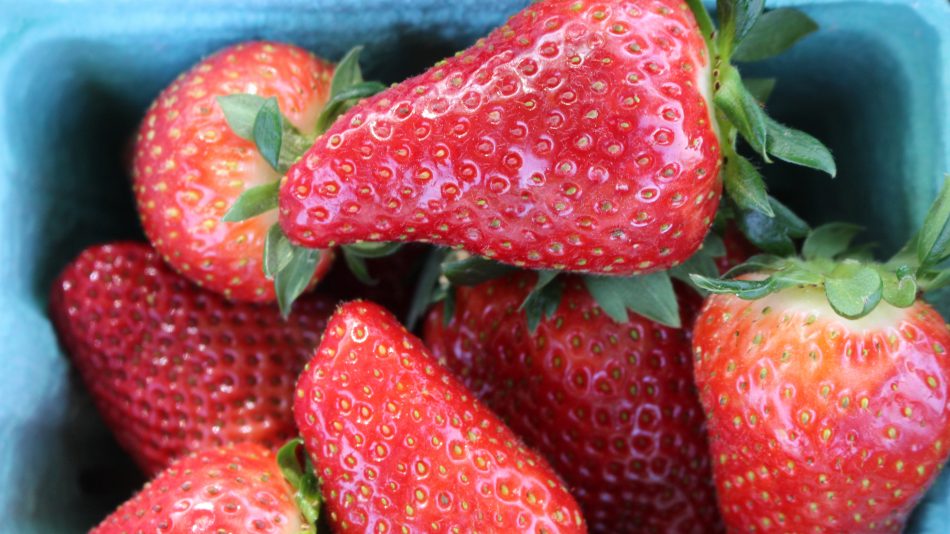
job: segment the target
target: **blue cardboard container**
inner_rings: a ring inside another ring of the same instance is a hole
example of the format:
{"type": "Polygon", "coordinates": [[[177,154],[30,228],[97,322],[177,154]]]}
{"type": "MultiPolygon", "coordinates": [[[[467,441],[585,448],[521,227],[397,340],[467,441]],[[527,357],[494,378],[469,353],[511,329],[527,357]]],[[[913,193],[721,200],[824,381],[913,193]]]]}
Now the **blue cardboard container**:
{"type": "MultiPolygon", "coordinates": [[[[355,44],[366,44],[365,69],[371,77],[394,82],[469,44],[526,4],[528,0],[75,0],[0,0],[0,370],[0,531],[22,534],[85,531],[141,483],[131,464],[116,447],[69,368],[46,316],[47,288],[60,268],[86,245],[140,234],[123,162],[124,151],[146,106],[175,75],[207,54],[230,43],[255,38],[293,42],[334,60],[355,44]]],[[[822,29],[776,61],[744,67],[744,72],[779,78],[770,113],[782,121],[815,134],[833,149],[840,167],[835,182],[810,172],[774,165],[766,169],[772,190],[815,224],[838,218],[863,223],[884,254],[889,253],[920,223],[944,173],[950,172],[950,5],[943,0],[775,0],[770,6],[799,6],[821,23],[822,29]]],[[[944,476],[915,515],[911,533],[950,533],[950,476],[944,476]]],[[[950,312],[950,298],[936,298],[945,316],[950,312]]]]}

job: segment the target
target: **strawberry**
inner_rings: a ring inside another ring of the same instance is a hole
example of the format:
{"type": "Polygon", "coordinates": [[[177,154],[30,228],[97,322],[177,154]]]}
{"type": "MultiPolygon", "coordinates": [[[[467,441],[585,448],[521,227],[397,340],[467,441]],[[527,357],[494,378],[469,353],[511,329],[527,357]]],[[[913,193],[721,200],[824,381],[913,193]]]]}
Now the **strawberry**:
{"type": "Polygon", "coordinates": [[[149,246],[136,243],[118,243],[88,248],[65,269],[53,286],[50,299],[51,315],[62,342],[104,418],[118,440],[147,474],[154,474],[175,457],[192,450],[230,442],[252,440],[274,447],[296,434],[290,410],[295,378],[306,362],[332,310],[333,302],[314,295],[300,301],[298,312],[289,321],[282,320],[275,305],[231,302],[215,293],[199,288],[173,272],[149,246]]]}
{"type": "Polygon", "coordinates": [[[316,478],[311,474],[306,478],[295,457],[296,444],[292,443],[276,459],[273,452],[258,444],[244,443],[238,445],[204,449],[181,458],[154,478],[136,495],[121,506],[92,530],[90,534],[117,534],[137,532],[201,532],[230,533],[249,532],[286,533],[315,532],[314,520],[319,497],[301,482],[316,478]]]}
{"type": "Polygon", "coordinates": [[[643,532],[714,532],[719,521],[713,488],[702,413],[692,382],[689,331],[664,326],[632,313],[622,324],[611,319],[595,302],[577,276],[563,279],[563,294],[555,312],[539,321],[533,332],[520,309],[537,277],[530,273],[518,273],[474,286],[456,289],[454,317],[445,325],[441,306],[433,309],[426,320],[424,340],[440,362],[444,362],[476,395],[499,414],[528,443],[544,454],[569,485],[582,506],[592,532],[610,533],[643,532]]]}
{"type": "MultiPolygon", "coordinates": [[[[139,212],[147,237],[170,265],[195,283],[236,300],[266,302],[275,300],[274,289],[261,270],[265,236],[277,217],[270,214],[230,225],[220,220],[243,191],[278,179],[279,175],[255,149],[255,144],[232,131],[217,98],[239,92],[276,98],[288,122],[306,134],[313,134],[317,118],[327,100],[333,66],[300,48],[282,43],[248,42],[225,48],[194,66],[165,89],[152,104],[142,122],[134,148],[133,183],[139,212]]],[[[323,254],[316,268],[315,280],[321,278],[331,264],[332,254],[323,254]]]]}
{"type": "Polygon", "coordinates": [[[943,318],[917,294],[946,285],[949,273],[938,268],[950,255],[950,179],[920,233],[906,249],[884,264],[866,260],[862,250],[847,248],[857,227],[835,224],[817,228],[802,244],[802,258],[758,257],[751,261],[753,272],[732,280],[695,279],[702,287],[721,294],[709,297],[696,323],[693,348],[695,377],[708,423],[715,478],[721,510],[729,529],[739,532],[777,529],[791,532],[901,532],[908,515],[947,460],[950,440],[950,332],[943,318]]]}
{"type": "Polygon", "coordinates": [[[325,247],[364,241],[421,241],[463,248],[470,253],[521,266],[620,275],[651,273],[682,263],[700,247],[718,205],[723,181],[738,205],[773,214],[756,167],[734,151],[737,132],[758,152],[834,172],[830,155],[817,141],[768,119],[727,60],[753,26],[762,2],[726,2],[723,27],[715,41],[709,16],[695,0],[695,16],[681,0],[542,0],[532,4],[477,44],[427,71],[358,104],[334,124],[285,175],[279,193],[280,225],[291,242],[306,247],[325,247]]]}
{"type": "Polygon", "coordinates": [[[297,424],[321,481],[331,524],[338,532],[490,532],[512,531],[546,533],[587,531],[581,514],[571,495],[543,459],[524,447],[518,438],[429,354],[420,341],[405,330],[391,315],[375,304],[357,301],[342,305],[330,321],[319,348],[299,380],[294,411],[297,424]]]}

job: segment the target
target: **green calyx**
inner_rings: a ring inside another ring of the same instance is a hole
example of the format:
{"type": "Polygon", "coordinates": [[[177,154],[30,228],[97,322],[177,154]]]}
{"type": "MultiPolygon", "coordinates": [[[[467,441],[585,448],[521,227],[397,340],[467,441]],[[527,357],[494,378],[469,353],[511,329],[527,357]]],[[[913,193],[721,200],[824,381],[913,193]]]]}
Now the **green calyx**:
{"type": "Polygon", "coordinates": [[[716,29],[701,0],[687,0],[705,40],[712,65],[711,87],[715,118],[720,130],[721,148],[723,156],[723,181],[728,198],[743,212],[755,211],[771,218],[776,216],[761,173],[750,160],[739,154],[738,139],[742,139],[763,162],[771,163],[773,158],[825,172],[833,177],[837,173],[834,160],[826,147],[810,135],[783,125],[768,116],[762,106],[775,83],[770,80],[743,80],[738,70],[730,61],[757,61],[780,54],[804,37],[817,29],[817,24],[806,15],[793,9],[780,9],[764,12],[764,0],[718,0],[717,9],[720,26],[716,29]]]}
{"type": "Polygon", "coordinates": [[[277,463],[283,475],[287,481],[295,490],[294,499],[296,506],[307,522],[310,528],[309,532],[317,533],[317,522],[323,501],[320,491],[319,479],[315,473],[313,465],[303,447],[302,439],[295,438],[284,445],[277,454],[277,463]]]}
{"type": "MultiPolygon", "coordinates": [[[[240,137],[254,142],[257,149],[270,166],[283,176],[290,168],[337,119],[361,99],[371,96],[386,88],[382,83],[364,81],[359,64],[362,47],[354,47],[337,64],[331,84],[330,97],[317,121],[315,131],[310,135],[299,132],[280,111],[276,98],[265,99],[257,95],[239,94],[224,96],[217,99],[230,128],[240,137]]],[[[266,276],[273,281],[278,303],[284,318],[289,315],[293,302],[306,290],[319,262],[321,251],[297,246],[291,243],[278,224],[274,224],[266,235],[264,253],[264,271],[266,276]]],[[[245,190],[221,220],[225,222],[238,222],[253,218],[276,209],[278,205],[280,181],[275,181],[245,190]]],[[[394,252],[399,246],[387,244],[343,246],[344,260],[359,280],[369,284],[375,283],[368,271],[364,258],[379,257],[394,252]]]]}
{"type": "Polygon", "coordinates": [[[861,229],[852,224],[832,223],[819,227],[808,233],[798,257],[783,257],[767,254],[756,256],[719,278],[696,274],[690,275],[695,284],[709,292],[732,294],[744,299],[757,299],[790,287],[810,286],[822,288],[831,307],[842,317],[856,319],[866,316],[882,301],[899,308],[912,306],[920,293],[950,285],[950,270],[946,264],[950,256],[950,176],[947,176],[938,196],[927,215],[922,228],[898,253],[886,262],[871,261],[869,246],[852,247],[852,241],[861,229]],[[748,272],[758,273],[756,277],[740,279],[731,277],[748,272]]]}

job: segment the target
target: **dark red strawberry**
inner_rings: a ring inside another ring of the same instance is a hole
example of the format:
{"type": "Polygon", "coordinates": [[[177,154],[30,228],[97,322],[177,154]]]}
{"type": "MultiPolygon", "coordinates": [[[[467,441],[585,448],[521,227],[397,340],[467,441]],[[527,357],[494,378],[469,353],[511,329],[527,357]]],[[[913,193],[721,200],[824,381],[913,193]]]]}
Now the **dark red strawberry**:
{"type": "MultiPolygon", "coordinates": [[[[240,445],[204,449],[181,458],[150,481],[138,494],[122,505],[93,530],[90,534],[119,534],[153,532],[186,533],[271,533],[295,534],[315,531],[315,524],[298,509],[297,495],[302,491],[288,481],[300,482],[292,472],[287,480],[273,451],[256,444],[246,443],[240,445]]],[[[308,494],[303,506],[314,506],[314,495],[308,494]]]]}
{"type": "Polygon", "coordinates": [[[526,448],[505,425],[432,358],[419,339],[411,335],[386,311],[374,304],[358,301],[343,305],[331,319],[320,346],[300,379],[294,411],[299,428],[321,480],[331,525],[339,532],[521,532],[552,533],[586,532],[586,527],[577,504],[544,460],[526,448]]]}
{"type": "Polygon", "coordinates": [[[148,245],[136,243],[119,243],[88,248],[66,268],[52,287],[50,312],[62,342],[101,413],[120,443],[149,475],[165,467],[175,457],[192,450],[237,441],[256,441],[274,448],[296,434],[291,409],[295,378],[309,358],[335,302],[315,295],[300,300],[295,315],[285,322],[274,305],[228,302],[223,296],[198,288],[172,271],[148,245]]]}
{"type": "Polygon", "coordinates": [[[425,326],[425,340],[435,356],[457,374],[468,387],[502,417],[526,442],[544,454],[569,485],[582,507],[592,533],[698,533],[718,531],[718,517],[701,410],[692,381],[689,330],[669,328],[632,313],[622,325],[604,314],[577,276],[564,279],[560,305],[531,332],[520,308],[534,285],[535,274],[521,273],[474,286],[456,289],[454,318],[445,325],[441,306],[431,311],[425,326]]]}
{"type": "Polygon", "coordinates": [[[802,259],[758,259],[751,267],[760,271],[734,280],[696,279],[702,287],[725,294],[710,297],[696,323],[694,338],[695,378],[708,421],[714,472],[721,510],[730,530],[740,532],[777,530],[792,532],[902,532],[906,518],[940,471],[950,452],[950,332],[942,316],[918,298],[918,291],[935,289],[947,284],[950,276],[939,268],[950,255],[950,180],[919,235],[902,252],[884,264],[858,260],[865,253],[847,246],[858,229],[850,225],[830,225],[816,229],[802,245],[802,259]]]}
{"type": "MultiPolygon", "coordinates": [[[[266,233],[277,218],[272,213],[237,223],[223,223],[222,218],[243,191],[278,179],[279,175],[258,152],[253,142],[238,136],[230,127],[216,98],[237,93],[250,93],[264,98],[275,97],[286,119],[305,134],[314,134],[315,123],[328,97],[333,66],[298,47],[278,43],[250,42],[228,47],[200,62],[165,89],[151,105],[140,127],[134,152],[133,177],[138,208],[147,237],[170,265],[193,282],[238,301],[274,301],[273,284],[263,276],[262,261],[266,233]]],[[[316,278],[321,278],[331,264],[332,256],[325,252],[316,268],[316,278]]]]}
{"type": "Polygon", "coordinates": [[[421,241],[460,247],[472,253],[519,266],[624,275],[653,272],[684,262],[701,244],[718,205],[722,183],[720,168],[726,155],[725,183],[740,206],[772,212],[755,166],[734,152],[735,131],[748,138],[757,152],[833,171],[830,157],[817,141],[769,120],[743,86],[737,70],[727,63],[733,45],[747,34],[758,13],[748,2],[721,16],[726,23],[712,46],[713,60],[700,30],[712,32],[707,13],[693,14],[681,0],[544,0],[533,3],[479,43],[418,76],[364,101],[338,120],[287,174],[280,189],[280,225],[292,242],[308,247],[326,247],[363,241],[421,241]],[[808,158],[789,148],[806,140],[809,144],[808,158]]]}

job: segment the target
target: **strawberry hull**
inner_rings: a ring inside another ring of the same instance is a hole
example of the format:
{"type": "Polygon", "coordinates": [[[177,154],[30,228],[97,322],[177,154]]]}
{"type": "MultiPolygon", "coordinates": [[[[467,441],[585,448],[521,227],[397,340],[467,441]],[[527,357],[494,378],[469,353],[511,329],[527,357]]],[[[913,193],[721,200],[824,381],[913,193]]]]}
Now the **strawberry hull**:
{"type": "MultiPolygon", "coordinates": [[[[366,78],[396,82],[467,46],[528,4],[527,0],[406,0],[395,5],[381,0],[144,0],[0,1],[0,203],[0,271],[4,276],[0,289],[3,372],[0,377],[0,523],[12,532],[50,534],[79,532],[97,523],[142,484],[125,474],[135,469],[115,444],[78,381],[71,379],[69,362],[58,345],[48,317],[45,296],[56,274],[87,245],[126,238],[142,239],[121,155],[151,100],[181,72],[215,50],[248,38],[291,42],[334,61],[352,46],[365,43],[366,78]],[[56,494],[56,514],[49,513],[47,496],[56,494]]],[[[804,171],[785,172],[776,165],[763,166],[773,192],[813,221],[839,219],[860,221],[889,252],[917,226],[936,190],[936,181],[950,166],[950,8],[944,0],[894,1],[782,0],[768,5],[803,7],[823,28],[781,57],[748,74],[780,77],[770,115],[818,137],[833,150],[840,171],[834,184],[804,171]]],[[[950,475],[940,478],[910,523],[907,532],[945,534],[950,516],[950,475]]],[[[942,313],[950,312],[950,300],[936,300],[942,313]]]]}

